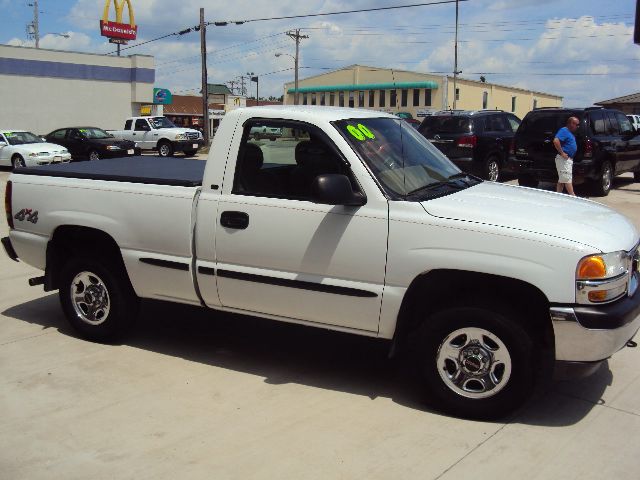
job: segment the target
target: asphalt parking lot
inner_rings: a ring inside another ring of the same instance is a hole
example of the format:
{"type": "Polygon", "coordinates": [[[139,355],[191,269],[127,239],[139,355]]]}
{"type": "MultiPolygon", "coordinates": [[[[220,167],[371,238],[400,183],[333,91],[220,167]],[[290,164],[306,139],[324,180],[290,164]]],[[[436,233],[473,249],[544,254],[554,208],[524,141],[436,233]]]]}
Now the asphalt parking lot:
{"type": "MultiPolygon", "coordinates": [[[[400,478],[441,479],[491,478],[572,479],[635,478],[640,467],[640,349],[624,349],[603,365],[596,375],[586,379],[553,383],[516,414],[499,422],[476,422],[447,417],[430,408],[402,363],[386,360],[386,345],[370,339],[173,305],[144,303],[140,321],[122,345],[101,345],[79,340],[67,325],[55,295],[27,285],[27,278],[41,274],[25,264],[13,262],[0,252],[0,479],[172,478],[241,479],[256,478],[379,479],[400,478]]],[[[627,177],[616,179],[615,190],[601,201],[628,215],[640,229],[640,185],[627,177]]],[[[0,171],[0,190],[3,196],[8,170],[0,171]]],[[[0,221],[0,236],[7,236],[7,225],[0,221]]]]}

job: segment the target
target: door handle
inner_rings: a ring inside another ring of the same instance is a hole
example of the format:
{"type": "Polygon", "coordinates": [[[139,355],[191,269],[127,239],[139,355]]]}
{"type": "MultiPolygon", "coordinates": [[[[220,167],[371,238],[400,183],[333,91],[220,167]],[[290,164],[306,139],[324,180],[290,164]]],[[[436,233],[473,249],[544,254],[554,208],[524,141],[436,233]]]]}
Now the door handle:
{"type": "Polygon", "coordinates": [[[220,220],[220,224],[225,227],[233,229],[237,229],[242,230],[247,228],[249,224],[249,216],[246,212],[230,211],[226,211],[221,214],[220,220]]]}
{"type": "Polygon", "coordinates": [[[552,143],[551,142],[551,140],[548,139],[543,142],[546,144],[552,143]]]}

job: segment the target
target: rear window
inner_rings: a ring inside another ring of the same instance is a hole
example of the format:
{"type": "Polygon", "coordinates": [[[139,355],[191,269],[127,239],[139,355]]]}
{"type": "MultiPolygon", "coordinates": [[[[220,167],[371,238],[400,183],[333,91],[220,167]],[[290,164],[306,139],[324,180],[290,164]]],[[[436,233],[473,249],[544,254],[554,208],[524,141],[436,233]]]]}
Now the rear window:
{"type": "Polygon", "coordinates": [[[455,116],[430,116],[425,119],[419,129],[422,134],[428,137],[432,135],[444,133],[448,134],[463,133],[469,133],[471,128],[471,123],[469,117],[455,116]]]}
{"type": "Polygon", "coordinates": [[[526,116],[519,128],[519,133],[536,134],[554,134],[559,129],[560,119],[557,114],[541,114],[537,115],[526,116]]]}

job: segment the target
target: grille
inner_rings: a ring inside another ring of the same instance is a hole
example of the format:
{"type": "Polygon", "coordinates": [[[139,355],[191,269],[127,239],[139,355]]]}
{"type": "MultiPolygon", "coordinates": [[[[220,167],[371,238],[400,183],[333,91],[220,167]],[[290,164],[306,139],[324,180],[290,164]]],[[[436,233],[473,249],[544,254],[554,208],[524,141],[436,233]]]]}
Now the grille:
{"type": "Polygon", "coordinates": [[[194,140],[199,138],[199,134],[195,132],[187,132],[186,134],[186,138],[190,140],[194,140]]]}

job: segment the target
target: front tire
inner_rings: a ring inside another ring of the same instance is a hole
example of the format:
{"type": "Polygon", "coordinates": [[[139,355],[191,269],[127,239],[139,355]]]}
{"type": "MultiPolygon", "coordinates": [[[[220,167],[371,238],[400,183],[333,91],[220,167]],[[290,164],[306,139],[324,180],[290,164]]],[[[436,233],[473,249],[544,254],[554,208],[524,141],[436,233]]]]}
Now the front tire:
{"type": "Polygon", "coordinates": [[[503,417],[524,403],[534,384],[532,361],[533,342],[530,336],[517,322],[513,316],[488,307],[453,307],[437,312],[422,325],[419,361],[429,392],[441,408],[457,416],[481,419],[503,417]]]}
{"type": "Polygon", "coordinates": [[[24,159],[21,155],[17,154],[16,154],[11,158],[12,167],[15,171],[16,168],[25,168],[26,164],[24,159]]]}
{"type": "Polygon", "coordinates": [[[63,310],[71,326],[85,339],[102,343],[109,343],[119,340],[129,329],[137,317],[139,306],[139,300],[130,284],[123,266],[118,266],[121,262],[97,260],[87,257],[77,257],[68,261],[61,269],[59,295],[63,310]]]}
{"type": "Polygon", "coordinates": [[[88,155],[89,162],[90,161],[96,161],[100,160],[100,156],[99,152],[95,150],[91,150],[88,155]]]}
{"type": "Polygon", "coordinates": [[[170,142],[166,141],[162,141],[158,146],[158,152],[161,157],[169,157],[173,156],[174,152],[174,150],[173,146],[170,142]]]}

